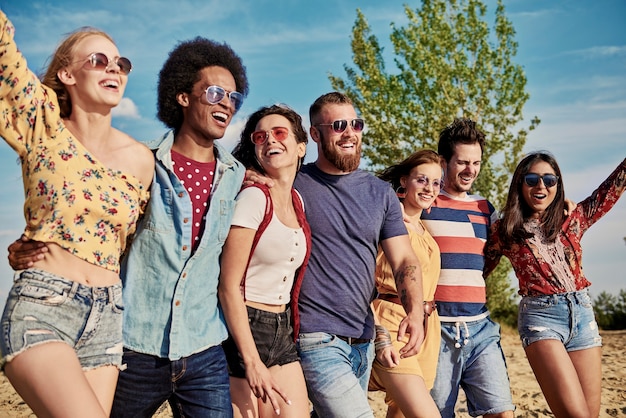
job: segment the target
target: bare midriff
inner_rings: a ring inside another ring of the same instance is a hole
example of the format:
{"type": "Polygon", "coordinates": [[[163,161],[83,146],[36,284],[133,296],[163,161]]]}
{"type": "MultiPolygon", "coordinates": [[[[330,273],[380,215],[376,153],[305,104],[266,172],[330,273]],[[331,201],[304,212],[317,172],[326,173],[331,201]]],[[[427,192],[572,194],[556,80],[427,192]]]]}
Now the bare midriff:
{"type": "Polygon", "coordinates": [[[93,287],[107,287],[116,284],[120,281],[120,277],[118,273],[95,265],[84,260],[70,253],[57,244],[48,242],[46,245],[48,250],[43,260],[39,260],[34,263],[33,267],[56,275],[65,279],[93,287]]]}

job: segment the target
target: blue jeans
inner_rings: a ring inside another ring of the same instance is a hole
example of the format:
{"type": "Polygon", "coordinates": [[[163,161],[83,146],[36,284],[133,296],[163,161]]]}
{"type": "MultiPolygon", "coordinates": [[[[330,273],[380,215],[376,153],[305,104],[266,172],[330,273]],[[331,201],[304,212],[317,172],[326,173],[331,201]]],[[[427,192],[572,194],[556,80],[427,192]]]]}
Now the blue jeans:
{"type": "Polygon", "coordinates": [[[500,342],[500,326],[488,317],[470,322],[441,322],[442,336],[436,378],[431,394],[443,418],[451,418],[455,416],[454,409],[458,397],[459,387],[462,387],[467,397],[468,411],[471,416],[500,413],[514,410],[505,359],[500,342]]]}
{"type": "Polygon", "coordinates": [[[114,400],[111,417],[151,417],[166,400],[170,403],[174,417],[208,417],[231,418],[233,414],[229,389],[229,379],[226,360],[222,347],[218,345],[196,354],[176,360],[161,358],[124,349],[123,362],[127,364],[127,369],[120,373],[114,400]]]}
{"type": "Polygon", "coordinates": [[[355,344],[351,345],[333,335],[320,332],[300,334],[297,345],[306,382],[309,398],[318,417],[349,418],[364,417],[373,418],[373,414],[367,398],[367,388],[374,356],[374,346],[370,343],[355,344]]]}
{"type": "Polygon", "coordinates": [[[519,305],[518,318],[518,331],[524,348],[535,342],[546,339],[554,339],[562,342],[568,352],[587,349],[603,345],[595,318],[591,299],[586,288],[579,291],[560,294],[548,295],[532,297],[528,296],[522,298],[519,305]]]}

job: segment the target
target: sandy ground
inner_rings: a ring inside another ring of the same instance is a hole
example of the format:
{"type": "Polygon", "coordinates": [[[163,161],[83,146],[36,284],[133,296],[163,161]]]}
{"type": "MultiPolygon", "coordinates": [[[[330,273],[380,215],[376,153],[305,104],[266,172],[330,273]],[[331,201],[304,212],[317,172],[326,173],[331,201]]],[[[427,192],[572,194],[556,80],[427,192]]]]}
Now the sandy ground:
{"type": "MultiPolygon", "coordinates": [[[[502,338],[502,344],[507,360],[511,382],[513,398],[517,408],[515,417],[548,417],[553,416],[550,411],[527,361],[516,332],[512,330],[504,330],[502,338]]],[[[603,372],[601,417],[626,417],[626,350],[624,350],[624,342],[626,338],[626,331],[617,331],[609,332],[603,331],[603,372]]],[[[0,374],[0,417],[35,417],[30,410],[15,392],[4,376],[0,374]]],[[[383,394],[379,392],[371,392],[369,396],[371,405],[377,418],[385,417],[386,407],[383,400],[383,394]]],[[[469,416],[462,395],[457,406],[457,417],[465,418],[469,416]]],[[[167,418],[173,416],[165,406],[154,416],[160,418],[167,418]]]]}

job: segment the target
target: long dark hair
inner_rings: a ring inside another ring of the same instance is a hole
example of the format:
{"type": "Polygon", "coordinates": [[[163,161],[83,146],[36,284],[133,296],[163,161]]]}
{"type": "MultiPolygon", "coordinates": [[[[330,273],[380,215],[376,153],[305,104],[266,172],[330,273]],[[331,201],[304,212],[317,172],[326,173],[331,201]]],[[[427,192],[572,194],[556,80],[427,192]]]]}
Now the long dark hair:
{"type": "MultiPolygon", "coordinates": [[[[284,117],[289,121],[297,143],[302,143],[307,144],[308,140],[308,136],[302,124],[302,119],[299,114],[289,107],[283,104],[275,104],[270,106],[262,107],[250,115],[244,128],[241,133],[240,140],[232,152],[232,155],[242,163],[246,168],[255,170],[261,173],[265,173],[256,157],[255,150],[255,146],[252,142],[250,136],[255,131],[257,123],[266,116],[276,114],[284,117]]],[[[298,166],[299,168],[304,160],[304,156],[300,158],[298,166]]]]}
{"type": "Polygon", "coordinates": [[[498,231],[501,239],[505,244],[519,243],[531,236],[524,228],[524,221],[532,216],[533,212],[524,199],[522,192],[524,177],[533,165],[539,162],[546,162],[552,167],[558,179],[556,187],[556,194],[554,200],[546,209],[541,218],[541,226],[544,235],[548,241],[552,242],[556,240],[565,218],[564,210],[565,206],[565,195],[561,172],[555,158],[549,153],[545,151],[530,153],[520,161],[513,175],[506,203],[502,215],[498,231]]]}

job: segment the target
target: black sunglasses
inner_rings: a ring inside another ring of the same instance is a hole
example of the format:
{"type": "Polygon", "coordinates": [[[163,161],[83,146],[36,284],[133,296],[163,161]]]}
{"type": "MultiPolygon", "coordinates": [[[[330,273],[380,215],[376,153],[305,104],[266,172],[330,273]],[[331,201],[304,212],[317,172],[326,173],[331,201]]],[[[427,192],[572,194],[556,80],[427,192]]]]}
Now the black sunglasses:
{"type": "Polygon", "coordinates": [[[331,123],[327,124],[318,124],[315,126],[331,126],[335,133],[343,133],[347,129],[348,123],[356,133],[360,133],[364,128],[364,120],[359,118],[349,121],[345,120],[336,120],[331,123]]]}
{"type": "Polygon", "coordinates": [[[524,183],[530,187],[535,187],[538,183],[541,178],[543,183],[546,188],[550,188],[556,185],[558,181],[558,176],[551,174],[540,175],[535,173],[529,173],[524,176],[524,183]]]}

